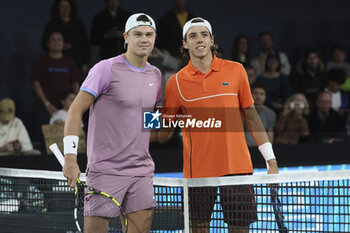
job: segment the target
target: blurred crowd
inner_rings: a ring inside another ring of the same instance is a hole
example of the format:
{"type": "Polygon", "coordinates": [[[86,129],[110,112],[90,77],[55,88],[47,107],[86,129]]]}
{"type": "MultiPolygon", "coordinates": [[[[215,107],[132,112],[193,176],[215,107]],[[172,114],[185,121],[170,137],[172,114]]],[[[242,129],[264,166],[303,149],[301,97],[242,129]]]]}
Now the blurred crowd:
{"type": "MultiPolygon", "coordinates": [[[[334,44],[331,57],[323,58],[316,48],[309,48],[295,65],[291,64],[286,53],[276,50],[274,36],[270,31],[257,32],[258,41],[249,41],[248,37],[244,35],[237,36],[233,41],[232,49],[229,59],[243,64],[246,70],[256,108],[272,142],[282,144],[294,144],[306,142],[332,143],[346,141],[350,130],[349,107],[350,79],[350,65],[346,60],[347,53],[342,44],[334,44]],[[250,43],[258,43],[260,51],[255,58],[250,52],[250,43]]],[[[33,122],[39,126],[46,124],[64,124],[65,116],[78,91],[80,86],[93,64],[90,63],[91,51],[91,46],[98,46],[100,59],[105,59],[122,54],[125,50],[123,32],[126,21],[133,12],[128,12],[120,7],[120,0],[106,0],[104,9],[95,15],[89,30],[79,17],[77,4],[72,0],[54,0],[50,12],[51,18],[43,29],[42,42],[42,47],[45,52],[42,56],[38,57],[34,63],[30,77],[33,89],[40,101],[40,107],[33,122]]],[[[162,86],[163,92],[168,79],[187,63],[187,58],[182,57],[180,50],[182,43],[182,28],[187,21],[196,16],[187,9],[187,0],[172,0],[173,6],[157,20],[157,36],[155,48],[149,57],[149,62],[161,70],[163,78],[162,86]]],[[[26,128],[20,119],[15,117],[15,103],[9,97],[0,101],[0,152],[13,152],[34,150],[26,128]]],[[[225,54],[219,45],[215,44],[215,56],[222,58],[225,54]]],[[[247,130],[246,137],[248,145],[253,146],[256,144],[247,130]]],[[[87,130],[88,112],[82,123],[82,127],[87,130]]],[[[33,140],[40,140],[43,144],[43,138],[33,140]]]]}

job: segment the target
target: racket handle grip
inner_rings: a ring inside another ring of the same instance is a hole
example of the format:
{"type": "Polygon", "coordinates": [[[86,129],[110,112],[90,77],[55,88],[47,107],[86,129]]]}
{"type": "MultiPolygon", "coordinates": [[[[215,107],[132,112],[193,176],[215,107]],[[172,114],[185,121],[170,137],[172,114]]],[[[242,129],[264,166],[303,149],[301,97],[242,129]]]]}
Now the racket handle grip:
{"type": "Polygon", "coordinates": [[[56,158],[60,163],[62,167],[64,166],[64,162],[65,162],[63,154],[61,152],[58,147],[56,143],[55,143],[51,145],[50,144],[49,149],[52,151],[56,158]]]}

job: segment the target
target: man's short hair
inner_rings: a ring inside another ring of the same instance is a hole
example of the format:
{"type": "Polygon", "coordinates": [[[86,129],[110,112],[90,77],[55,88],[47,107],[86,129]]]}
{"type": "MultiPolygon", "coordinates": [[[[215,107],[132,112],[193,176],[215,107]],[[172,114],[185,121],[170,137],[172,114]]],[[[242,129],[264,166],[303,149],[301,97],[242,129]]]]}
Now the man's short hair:
{"type": "Polygon", "coordinates": [[[343,46],[339,44],[336,44],[332,49],[332,53],[333,53],[337,50],[341,51],[345,53],[345,50],[343,46]]]}
{"type": "Polygon", "coordinates": [[[255,89],[260,88],[264,90],[266,95],[267,91],[267,89],[265,85],[261,83],[254,83],[251,87],[251,91],[253,91],[255,89]]]}
{"type": "Polygon", "coordinates": [[[327,91],[323,91],[325,90],[321,91],[317,93],[316,102],[318,101],[321,95],[326,94],[330,96],[330,98],[332,98],[331,93],[327,91]]]}
{"type": "Polygon", "coordinates": [[[267,35],[271,36],[272,40],[273,38],[273,36],[271,32],[267,31],[263,31],[259,33],[258,36],[258,40],[260,41],[263,36],[267,35]]]}
{"type": "Polygon", "coordinates": [[[347,75],[344,69],[338,68],[334,68],[330,70],[329,70],[327,74],[327,77],[329,81],[332,81],[338,84],[344,84],[346,80],[347,76],[347,75]]]}
{"type": "Polygon", "coordinates": [[[253,69],[255,71],[254,67],[250,64],[248,63],[246,63],[243,65],[246,70],[249,69],[253,69]]]}
{"type": "Polygon", "coordinates": [[[76,94],[73,90],[69,89],[65,90],[64,91],[60,93],[59,98],[59,100],[63,101],[71,94],[76,94]]]}

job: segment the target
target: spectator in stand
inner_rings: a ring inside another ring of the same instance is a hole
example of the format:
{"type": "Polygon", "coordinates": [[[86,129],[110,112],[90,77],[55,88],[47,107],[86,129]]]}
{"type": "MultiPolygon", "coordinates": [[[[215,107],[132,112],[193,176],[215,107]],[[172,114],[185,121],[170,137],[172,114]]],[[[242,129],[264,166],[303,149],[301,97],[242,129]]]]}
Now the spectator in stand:
{"type": "Polygon", "coordinates": [[[322,61],[318,52],[314,49],[308,49],[305,54],[302,60],[298,62],[296,68],[295,73],[292,77],[291,81],[295,92],[304,93],[309,103],[312,107],[315,102],[316,97],[317,93],[321,91],[325,88],[327,81],[326,72],[324,68],[324,65],[322,61]]]}
{"type": "MultiPolygon", "coordinates": [[[[262,74],[265,70],[266,66],[265,68],[266,61],[268,54],[276,50],[274,48],[274,43],[272,33],[271,33],[267,31],[262,31],[264,32],[259,33],[258,40],[259,40],[260,52],[259,56],[255,58],[251,61],[252,66],[255,68],[257,75],[258,75],[262,74]]],[[[288,76],[290,75],[291,69],[288,59],[285,53],[281,52],[278,52],[279,57],[280,61],[280,70],[281,74],[288,76]]]]}
{"type": "Polygon", "coordinates": [[[165,87],[168,80],[178,69],[179,63],[178,65],[178,60],[174,57],[166,50],[162,50],[156,47],[155,46],[148,58],[149,63],[155,66],[161,71],[162,75],[162,96],[164,96],[165,87]]]}
{"type": "Polygon", "coordinates": [[[79,19],[78,14],[77,6],[73,0],[55,0],[51,8],[51,15],[52,19],[46,24],[43,35],[42,40],[42,46],[45,51],[48,51],[47,43],[48,39],[52,32],[57,32],[58,31],[62,33],[64,40],[63,53],[72,57],[78,65],[82,74],[85,76],[87,73],[89,68],[90,54],[90,47],[87,34],[86,29],[82,21],[79,19]]]}
{"type": "Polygon", "coordinates": [[[308,103],[305,96],[300,93],[296,93],[287,100],[282,111],[279,116],[275,128],[275,143],[284,144],[297,144],[305,139],[309,134],[309,130],[308,126],[307,117],[310,111],[308,103]]]}
{"type": "Polygon", "coordinates": [[[326,68],[328,71],[334,68],[341,68],[345,70],[346,74],[346,80],[342,87],[342,90],[348,92],[350,92],[350,65],[347,61],[346,63],[346,53],[344,49],[341,45],[336,45],[332,50],[332,61],[328,62],[326,68]]]}
{"type": "Polygon", "coordinates": [[[348,108],[349,106],[348,100],[348,96],[345,92],[341,91],[341,86],[345,83],[346,77],[346,73],[343,69],[339,68],[334,68],[330,70],[329,70],[327,74],[328,84],[326,88],[325,87],[325,91],[327,91],[331,94],[332,100],[332,109],[339,113],[341,115],[343,115],[348,108]]]}
{"type": "Polygon", "coordinates": [[[240,62],[241,64],[245,65],[249,64],[250,66],[251,61],[249,60],[251,60],[249,48],[249,42],[247,37],[243,35],[239,35],[234,40],[232,49],[231,56],[232,61],[240,62]]]}
{"type": "Polygon", "coordinates": [[[257,78],[256,75],[255,69],[253,68],[254,67],[248,64],[245,64],[244,67],[247,73],[248,79],[250,86],[252,86],[255,82],[257,78]]]}
{"type": "MultiPolygon", "coordinates": [[[[67,90],[60,94],[60,102],[62,106],[62,108],[53,114],[53,115],[50,119],[50,120],[49,124],[53,124],[64,125],[64,124],[68,110],[74,100],[76,96],[76,94],[74,91],[70,90],[67,90]]],[[[81,126],[84,127],[83,122],[81,126]]]]}
{"type": "Polygon", "coordinates": [[[156,44],[158,48],[168,50],[172,56],[178,59],[180,64],[183,63],[183,58],[180,52],[180,48],[182,45],[183,36],[182,35],[182,29],[185,23],[190,19],[194,18],[194,15],[186,9],[187,0],[172,0],[173,4],[173,8],[160,17],[157,24],[157,39],[156,44]]]}
{"type": "Polygon", "coordinates": [[[98,45],[100,49],[100,55],[101,59],[105,59],[113,57],[122,54],[124,50],[124,41],[123,36],[124,28],[125,24],[131,13],[123,9],[119,5],[121,0],[105,0],[106,5],[105,9],[97,14],[96,15],[93,20],[91,30],[91,43],[94,45],[98,45]]]}
{"type": "Polygon", "coordinates": [[[60,94],[67,89],[73,89],[76,94],[79,89],[79,82],[81,76],[77,66],[73,59],[71,57],[63,55],[63,50],[64,42],[62,34],[59,32],[52,32],[49,36],[47,43],[47,46],[49,50],[49,54],[39,57],[33,66],[31,77],[33,88],[42,103],[43,108],[37,113],[42,117],[38,117],[40,125],[49,122],[49,117],[55,113],[60,106],[60,94]]]}
{"type": "Polygon", "coordinates": [[[224,56],[224,52],[220,45],[216,43],[215,42],[213,46],[214,48],[213,53],[216,57],[221,58],[225,57],[224,56]]]}
{"type": "Polygon", "coordinates": [[[20,152],[24,152],[33,150],[33,147],[25,126],[19,118],[15,117],[15,104],[13,100],[8,98],[5,98],[0,101],[0,152],[14,152],[12,153],[20,152]]]}
{"type": "Polygon", "coordinates": [[[264,72],[258,77],[256,82],[261,83],[266,86],[267,90],[267,96],[266,105],[274,110],[278,113],[283,109],[283,104],[293,93],[293,91],[288,77],[280,72],[281,66],[280,58],[278,52],[273,51],[267,55],[267,57],[264,72]]]}
{"type": "MultiPolygon", "coordinates": [[[[261,120],[270,140],[272,144],[274,140],[274,129],[276,121],[276,114],[273,110],[268,107],[264,105],[266,98],[266,89],[264,85],[256,83],[256,84],[252,85],[251,88],[252,96],[254,100],[254,104],[257,112],[261,120]]],[[[249,131],[245,127],[245,133],[246,139],[248,146],[257,146],[257,145],[254,140],[249,131]]]]}
{"type": "Polygon", "coordinates": [[[308,118],[308,123],[310,131],[310,141],[315,142],[331,143],[343,141],[346,137],[346,127],[345,123],[338,114],[332,108],[332,98],[330,92],[322,91],[317,95],[316,100],[316,104],[315,102],[316,107],[310,114],[308,118]]]}

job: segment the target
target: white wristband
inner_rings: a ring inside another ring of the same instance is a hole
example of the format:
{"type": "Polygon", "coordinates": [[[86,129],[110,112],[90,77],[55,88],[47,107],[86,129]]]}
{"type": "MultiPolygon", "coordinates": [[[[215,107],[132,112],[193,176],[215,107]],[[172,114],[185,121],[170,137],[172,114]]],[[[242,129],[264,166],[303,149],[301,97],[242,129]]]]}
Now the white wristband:
{"type": "Polygon", "coordinates": [[[64,151],[64,155],[69,154],[73,154],[77,155],[78,149],[78,147],[79,137],[74,135],[68,135],[63,138],[64,151]]]}
{"type": "Polygon", "coordinates": [[[258,147],[259,150],[263,156],[266,162],[269,160],[277,158],[275,156],[272,148],[272,144],[269,142],[267,142],[263,144],[258,147]]]}

